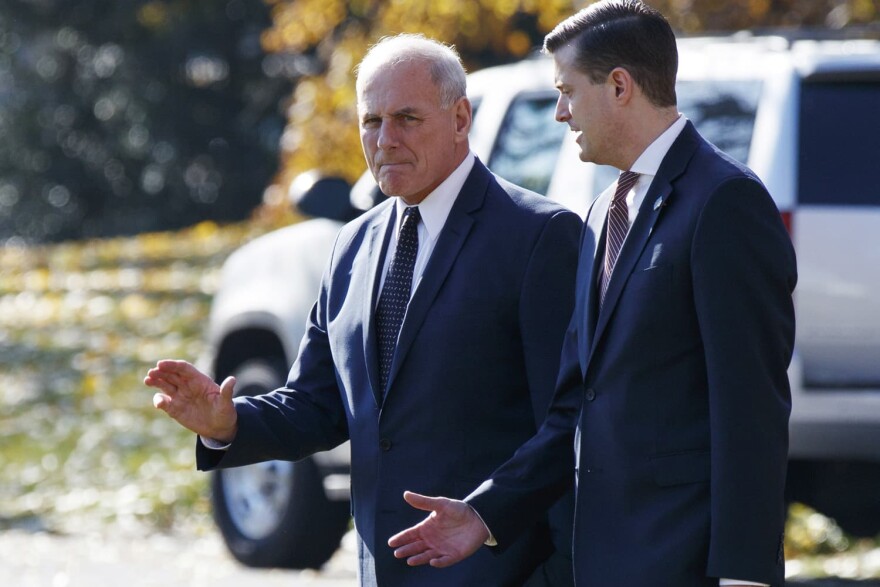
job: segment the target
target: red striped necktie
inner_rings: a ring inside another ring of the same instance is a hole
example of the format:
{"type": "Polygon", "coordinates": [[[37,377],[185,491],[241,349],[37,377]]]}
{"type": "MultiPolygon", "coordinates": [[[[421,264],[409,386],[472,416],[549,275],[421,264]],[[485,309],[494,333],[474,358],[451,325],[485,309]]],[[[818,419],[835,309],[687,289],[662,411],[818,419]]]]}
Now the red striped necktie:
{"type": "Polygon", "coordinates": [[[602,277],[600,283],[600,308],[604,301],[610,279],[629,227],[629,215],[626,196],[638,180],[639,174],[631,171],[623,171],[619,176],[616,190],[609,209],[607,222],[605,256],[602,277]]]}

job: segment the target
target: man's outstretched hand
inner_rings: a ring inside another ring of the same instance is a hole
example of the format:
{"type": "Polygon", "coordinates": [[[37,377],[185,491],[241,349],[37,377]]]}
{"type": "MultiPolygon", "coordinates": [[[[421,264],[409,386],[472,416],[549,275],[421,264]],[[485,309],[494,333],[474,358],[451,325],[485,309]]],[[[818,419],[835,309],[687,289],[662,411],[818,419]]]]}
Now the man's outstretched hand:
{"type": "Polygon", "coordinates": [[[489,532],[484,523],[472,508],[466,502],[440,497],[429,497],[406,491],[403,498],[414,508],[431,512],[422,522],[397,534],[389,539],[388,544],[395,549],[394,554],[395,558],[407,558],[407,565],[414,566],[426,564],[439,568],[451,566],[470,556],[482,546],[489,537],[489,532]]]}
{"type": "Polygon", "coordinates": [[[161,409],[183,426],[204,437],[224,442],[231,442],[237,430],[237,416],[232,400],[235,381],[234,377],[228,377],[220,387],[208,376],[185,361],[163,360],[158,362],[156,367],[149,371],[143,383],[159,390],[153,397],[153,403],[156,408],[161,409]]]}

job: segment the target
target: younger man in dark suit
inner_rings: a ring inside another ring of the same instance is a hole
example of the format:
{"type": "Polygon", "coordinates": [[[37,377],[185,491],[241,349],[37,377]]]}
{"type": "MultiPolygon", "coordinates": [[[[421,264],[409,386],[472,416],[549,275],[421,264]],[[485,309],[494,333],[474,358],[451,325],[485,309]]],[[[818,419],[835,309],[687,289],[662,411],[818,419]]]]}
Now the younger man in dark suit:
{"type": "Polygon", "coordinates": [[[565,340],[556,395],[543,428],[464,502],[406,494],[411,505],[436,514],[389,540],[398,557],[444,569],[474,552],[491,536],[502,551],[564,488],[576,483],[574,561],[576,585],[620,587],[654,586],[783,585],[782,541],[790,391],[786,372],[794,344],[794,314],[791,296],[796,280],[795,254],[776,207],[756,175],[706,142],[676,109],[677,48],[673,32],[662,15],[637,0],[607,0],[594,4],[564,21],[545,38],[545,50],[554,56],[559,94],[556,117],[575,132],[582,159],[626,171],[590,208],[582,241],[575,309],[565,340]]]}
{"type": "MultiPolygon", "coordinates": [[[[382,192],[394,196],[340,230],[296,361],[283,388],[264,396],[233,399],[233,378],[219,385],[184,361],[160,361],[144,382],[159,389],[154,405],[201,436],[196,452],[200,470],[238,466],[271,459],[296,460],[351,440],[352,507],[359,541],[360,582],[368,586],[521,586],[553,550],[546,519],[536,518],[503,556],[484,553],[453,569],[414,568],[395,558],[384,543],[395,530],[415,523],[421,515],[401,499],[404,488],[461,496],[512,455],[515,448],[535,433],[549,406],[565,327],[572,308],[580,219],[557,204],[496,178],[471,154],[467,141],[472,117],[461,64],[453,49],[418,36],[404,35],[380,41],[360,63],[357,80],[358,110],[364,154],[382,192]]],[[[570,512],[554,530],[561,541],[570,540],[570,512]]],[[[563,576],[552,585],[571,585],[570,564],[562,564],[563,576]]]]}

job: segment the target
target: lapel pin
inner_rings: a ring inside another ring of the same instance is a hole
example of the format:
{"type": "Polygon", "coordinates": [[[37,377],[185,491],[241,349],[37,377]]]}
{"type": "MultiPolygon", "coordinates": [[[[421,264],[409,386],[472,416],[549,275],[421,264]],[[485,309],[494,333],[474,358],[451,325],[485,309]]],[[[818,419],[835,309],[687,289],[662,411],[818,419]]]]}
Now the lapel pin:
{"type": "Polygon", "coordinates": [[[661,196],[656,199],[652,208],[656,211],[665,206],[666,202],[663,196],[661,196]]]}

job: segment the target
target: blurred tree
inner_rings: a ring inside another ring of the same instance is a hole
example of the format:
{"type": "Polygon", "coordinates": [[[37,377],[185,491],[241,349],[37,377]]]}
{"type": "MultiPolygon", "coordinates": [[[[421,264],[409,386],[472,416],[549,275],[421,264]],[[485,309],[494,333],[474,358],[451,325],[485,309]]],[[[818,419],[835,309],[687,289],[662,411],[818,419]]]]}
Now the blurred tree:
{"type": "Polygon", "coordinates": [[[279,141],[284,124],[283,105],[297,72],[281,70],[278,57],[265,55],[259,37],[270,22],[269,7],[259,0],[5,0],[0,5],[0,244],[14,235],[27,242],[116,235],[186,226],[205,219],[240,220],[261,201],[263,191],[277,170],[279,141]]]}
{"type": "MultiPolygon", "coordinates": [[[[383,35],[415,31],[456,45],[470,71],[521,58],[539,47],[544,35],[562,19],[589,2],[581,0],[220,0],[5,0],[0,5],[0,244],[14,234],[31,242],[112,235],[185,226],[204,219],[231,220],[243,218],[264,199],[276,210],[287,211],[286,188],[297,174],[313,168],[354,181],[365,168],[360,150],[354,102],[354,68],[368,47],[383,35]]],[[[717,32],[759,27],[827,27],[839,29],[879,20],[880,0],[651,0],[681,33],[717,32]]]]}
{"type": "MultiPolygon", "coordinates": [[[[590,2],[569,0],[341,0],[265,0],[272,5],[273,27],[263,34],[263,47],[278,55],[311,57],[318,71],[301,79],[295,90],[282,143],[282,168],[273,202],[281,205],[285,186],[300,172],[314,168],[355,180],[365,168],[360,149],[356,119],[353,69],[370,45],[383,36],[403,32],[420,32],[457,47],[467,68],[471,70],[518,59],[539,48],[544,35],[561,20],[590,2]]],[[[803,26],[841,27],[875,21],[880,17],[880,0],[647,0],[651,4],[665,13],[678,32],[731,31],[754,27],[803,26]]]]}

